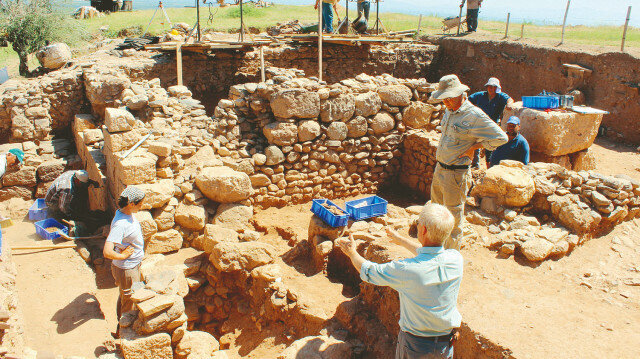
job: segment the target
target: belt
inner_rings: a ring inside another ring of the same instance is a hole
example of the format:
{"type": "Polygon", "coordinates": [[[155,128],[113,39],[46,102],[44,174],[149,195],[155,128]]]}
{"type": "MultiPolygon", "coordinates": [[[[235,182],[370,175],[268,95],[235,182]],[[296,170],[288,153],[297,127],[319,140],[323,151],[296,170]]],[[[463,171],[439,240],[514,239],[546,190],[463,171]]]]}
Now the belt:
{"type": "Polygon", "coordinates": [[[421,340],[431,341],[435,343],[442,342],[449,342],[452,336],[453,332],[444,335],[438,336],[430,336],[428,337],[420,336],[404,331],[402,331],[406,334],[410,336],[418,339],[421,340]]]}
{"type": "Polygon", "coordinates": [[[465,169],[465,170],[470,168],[470,165],[447,165],[441,162],[438,162],[439,165],[443,168],[449,170],[456,170],[465,169]]]}

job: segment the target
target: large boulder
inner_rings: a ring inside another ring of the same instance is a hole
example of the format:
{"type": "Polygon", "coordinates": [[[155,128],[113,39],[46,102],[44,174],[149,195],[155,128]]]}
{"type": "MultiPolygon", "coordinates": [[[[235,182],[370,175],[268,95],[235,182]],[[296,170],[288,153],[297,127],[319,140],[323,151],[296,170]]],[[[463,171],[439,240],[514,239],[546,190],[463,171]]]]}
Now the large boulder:
{"type": "Polygon", "coordinates": [[[120,100],[123,91],[131,87],[131,80],[125,76],[120,74],[85,72],[84,77],[85,77],[84,82],[86,94],[89,101],[97,112],[102,115],[106,106],[113,106],[116,102],[120,100]]]}
{"type": "Polygon", "coordinates": [[[402,119],[403,123],[408,126],[414,128],[418,129],[423,128],[428,126],[431,120],[431,116],[436,107],[429,104],[421,102],[413,102],[403,110],[402,119]]]}
{"type": "Polygon", "coordinates": [[[6,173],[2,178],[2,185],[6,187],[11,186],[19,186],[32,187],[36,186],[37,181],[36,174],[36,167],[25,166],[21,166],[17,171],[11,171],[6,173]]]}
{"type": "Polygon", "coordinates": [[[212,335],[206,332],[198,331],[193,331],[191,332],[186,332],[176,347],[175,351],[176,359],[186,359],[211,358],[214,352],[219,349],[219,343],[212,335]]]}
{"type": "Polygon", "coordinates": [[[158,208],[162,207],[169,202],[171,198],[173,198],[174,191],[174,187],[173,180],[169,179],[162,179],[155,183],[147,183],[138,185],[138,188],[145,192],[145,197],[142,205],[142,209],[147,209],[158,208]]]}
{"type": "Polygon", "coordinates": [[[347,138],[348,132],[348,126],[343,122],[333,122],[328,126],[327,130],[327,134],[329,138],[329,139],[334,140],[341,141],[347,138]]]}
{"type": "Polygon", "coordinates": [[[228,167],[209,167],[202,170],[196,177],[195,184],[206,197],[216,202],[225,203],[229,203],[241,201],[250,197],[254,192],[249,176],[245,173],[236,171],[228,167]]]}
{"type": "Polygon", "coordinates": [[[204,206],[198,205],[190,205],[182,203],[177,207],[175,214],[175,222],[182,227],[193,231],[197,231],[203,229],[205,225],[207,216],[204,206]]]}
{"type": "Polygon", "coordinates": [[[249,222],[253,215],[253,207],[235,203],[224,203],[219,206],[213,219],[213,223],[235,230],[242,230],[249,227],[249,222]]]}
{"type": "Polygon", "coordinates": [[[393,129],[395,125],[395,121],[393,117],[389,113],[385,112],[381,112],[376,114],[372,120],[370,126],[374,133],[374,134],[379,135],[387,132],[393,129]]]}
{"type": "Polygon", "coordinates": [[[348,137],[353,138],[361,137],[367,135],[368,125],[366,118],[361,116],[357,116],[347,123],[348,133],[347,132],[348,137]]]}
{"type": "Polygon", "coordinates": [[[295,341],[280,354],[277,358],[280,359],[298,359],[302,358],[309,359],[335,359],[352,358],[352,348],[350,344],[334,338],[325,336],[309,336],[295,341]]]}
{"type": "MultiPolygon", "coordinates": [[[[521,122],[521,133],[528,141],[531,151],[554,157],[574,153],[589,148],[593,143],[597,135],[602,118],[602,114],[580,114],[571,111],[565,112],[554,111],[546,112],[522,107],[522,103],[518,102],[511,108],[504,109],[504,118],[514,115],[519,117],[521,122]]],[[[506,121],[502,127],[506,130],[506,121]]]]}
{"type": "Polygon", "coordinates": [[[212,253],[209,258],[210,262],[219,270],[225,272],[241,271],[243,270],[248,272],[257,267],[273,262],[277,252],[274,247],[265,243],[252,241],[250,242],[242,242],[238,243],[224,242],[217,244],[213,249],[212,253]]]}
{"type": "Polygon", "coordinates": [[[484,177],[480,183],[474,187],[472,195],[478,197],[495,197],[499,205],[514,206],[519,207],[527,205],[535,193],[535,184],[531,175],[520,168],[501,165],[496,165],[487,170],[484,177]]]}
{"type": "Polygon", "coordinates": [[[334,98],[326,100],[322,105],[320,117],[323,122],[346,121],[353,117],[355,110],[355,97],[351,94],[345,94],[334,98]]]}
{"type": "Polygon", "coordinates": [[[152,181],[156,179],[156,161],[149,157],[141,156],[133,157],[135,156],[130,156],[123,160],[116,162],[115,170],[116,177],[123,185],[137,185],[152,181]]]}
{"type": "Polygon", "coordinates": [[[36,53],[36,57],[42,66],[43,67],[50,70],[55,70],[60,68],[70,61],[73,58],[70,47],[64,43],[55,43],[50,45],[46,46],[41,49],[36,53]]]}
{"type": "Polygon", "coordinates": [[[220,225],[212,224],[207,224],[205,227],[204,235],[193,242],[192,246],[197,249],[202,250],[209,254],[212,253],[214,247],[219,243],[230,242],[235,243],[239,243],[239,238],[238,234],[235,230],[224,227],[220,225]]]}
{"type": "Polygon", "coordinates": [[[279,147],[275,146],[268,146],[265,150],[266,162],[264,163],[268,166],[276,165],[281,163],[285,161],[285,157],[282,151],[279,147]]]}
{"type": "Polygon", "coordinates": [[[304,120],[306,121],[301,121],[298,127],[298,138],[300,142],[304,142],[313,140],[321,135],[322,131],[319,123],[315,120],[304,120]]]}
{"type": "Polygon", "coordinates": [[[295,123],[281,122],[274,122],[268,124],[263,128],[263,132],[269,143],[281,146],[291,145],[295,144],[298,140],[298,127],[295,123]]]}
{"type": "Polygon", "coordinates": [[[559,196],[554,194],[548,197],[548,201],[550,204],[552,214],[562,225],[576,233],[580,234],[592,232],[596,229],[602,219],[601,215],[590,209],[588,205],[582,203],[578,197],[574,195],[559,196]]]}
{"type": "Polygon", "coordinates": [[[374,115],[380,111],[382,105],[382,101],[379,94],[375,92],[369,92],[360,94],[355,97],[355,116],[361,116],[366,117],[374,115]]]}
{"type": "Polygon", "coordinates": [[[382,101],[390,106],[407,106],[410,104],[412,96],[413,96],[411,90],[407,86],[401,85],[389,85],[378,88],[378,93],[382,101]]]}
{"type": "Polygon", "coordinates": [[[551,253],[554,247],[554,244],[542,238],[538,237],[531,237],[519,246],[522,253],[528,260],[533,261],[541,261],[546,259],[551,253]]]}
{"type": "Polygon", "coordinates": [[[284,89],[275,92],[271,97],[270,102],[272,111],[275,117],[282,118],[296,118],[309,119],[318,117],[320,113],[320,99],[317,92],[312,92],[302,89],[284,89]]]}

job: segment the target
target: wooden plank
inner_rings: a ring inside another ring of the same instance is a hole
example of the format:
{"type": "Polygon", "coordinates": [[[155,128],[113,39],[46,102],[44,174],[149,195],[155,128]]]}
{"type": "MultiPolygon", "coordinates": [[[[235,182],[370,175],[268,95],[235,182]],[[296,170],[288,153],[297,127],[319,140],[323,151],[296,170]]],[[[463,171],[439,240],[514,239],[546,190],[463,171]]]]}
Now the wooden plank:
{"type": "Polygon", "coordinates": [[[183,72],[182,55],[181,44],[177,44],[176,47],[176,62],[177,70],[176,68],[177,74],[177,82],[178,86],[182,86],[183,84],[183,72]]]}

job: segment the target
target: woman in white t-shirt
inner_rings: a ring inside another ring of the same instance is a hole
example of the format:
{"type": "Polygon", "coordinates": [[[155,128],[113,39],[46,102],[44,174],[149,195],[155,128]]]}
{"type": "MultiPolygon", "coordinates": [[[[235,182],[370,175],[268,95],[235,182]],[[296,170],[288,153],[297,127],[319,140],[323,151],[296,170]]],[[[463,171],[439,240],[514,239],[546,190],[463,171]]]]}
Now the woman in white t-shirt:
{"type": "MultiPolygon", "coordinates": [[[[118,320],[122,314],[135,309],[131,299],[133,283],[141,281],[140,265],[144,255],[144,241],[139,221],[132,216],[140,210],[146,193],[135,186],[127,186],[118,199],[119,210],[117,210],[111,224],[110,232],[106,240],[103,252],[104,257],[112,260],[111,272],[119,289],[119,295],[117,307],[118,320]]],[[[120,334],[118,329],[116,336],[120,334]]]]}

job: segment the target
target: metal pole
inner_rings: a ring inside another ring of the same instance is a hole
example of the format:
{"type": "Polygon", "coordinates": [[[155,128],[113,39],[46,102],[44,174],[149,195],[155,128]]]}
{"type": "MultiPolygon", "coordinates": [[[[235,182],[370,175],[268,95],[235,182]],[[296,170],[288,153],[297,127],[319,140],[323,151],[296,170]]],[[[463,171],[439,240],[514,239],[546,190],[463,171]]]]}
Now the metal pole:
{"type": "Polygon", "coordinates": [[[380,23],[379,16],[379,4],[380,0],[377,0],[376,3],[376,35],[379,35],[379,24],[380,23]]]}
{"type": "Polygon", "coordinates": [[[265,74],[264,55],[263,46],[260,46],[260,54],[261,72],[261,81],[264,82],[266,81],[265,74]]]}
{"type": "Polygon", "coordinates": [[[197,24],[196,22],[197,28],[197,42],[199,42],[201,41],[201,37],[200,18],[200,11],[199,0],[194,0],[196,1],[197,15],[197,24]]]}
{"type": "Polygon", "coordinates": [[[243,11],[243,0],[240,0],[240,17],[241,21],[240,36],[241,42],[244,42],[244,30],[243,11]]]}
{"type": "Polygon", "coordinates": [[[561,41],[560,44],[563,44],[564,40],[565,31],[566,21],[570,5],[571,0],[568,0],[564,16],[563,24],[562,29],[561,41]]]}
{"type": "Polygon", "coordinates": [[[630,15],[632,7],[633,6],[629,6],[628,9],[625,23],[623,33],[621,47],[621,52],[625,52],[624,51],[625,44],[627,31],[629,20],[630,22],[630,15]]]}
{"type": "Polygon", "coordinates": [[[419,19],[418,27],[417,31],[417,35],[419,38],[421,30],[422,14],[420,14],[419,19]]]}
{"type": "Polygon", "coordinates": [[[504,38],[506,39],[508,36],[508,31],[510,19],[510,13],[508,13],[508,15],[506,23],[505,36],[504,38]]]}
{"type": "Polygon", "coordinates": [[[322,67],[322,43],[323,41],[322,36],[323,38],[322,8],[323,4],[322,1],[318,1],[319,5],[318,10],[318,20],[319,18],[318,27],[318,77],[319,81],[322,81],[322,76],[323,72],[322,67]]]}
{"type": "Polygon", "coordinates": [[[459,19],[457,31],[457,35],[461,34],[460,33],[460,28],[462,23],[461,14],[462,16],[463,6],[465,0],[464,0],[461,2],[459,15],[458,19],[459,19]]]}

